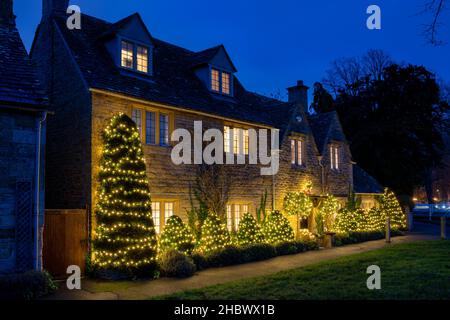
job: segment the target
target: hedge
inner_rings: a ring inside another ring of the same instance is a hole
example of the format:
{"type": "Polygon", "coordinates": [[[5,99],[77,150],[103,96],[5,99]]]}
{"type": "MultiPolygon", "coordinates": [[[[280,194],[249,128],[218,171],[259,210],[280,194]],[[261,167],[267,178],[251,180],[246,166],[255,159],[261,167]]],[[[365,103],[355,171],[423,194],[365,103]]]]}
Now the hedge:
{"type": "MultiPolygon", "coordinates": [[[[350,232],[346,234],[339,234],[335,236],[335,241],[334,246],[341,246],[351,244],[359,243],[376,240],[384,239],[386,234],[382,231],[371,231],[369,232],[350,232]]],[[[391,232],[391,237],[401,236],[404,235],[401,231],[392,229],[391,232]]]]}

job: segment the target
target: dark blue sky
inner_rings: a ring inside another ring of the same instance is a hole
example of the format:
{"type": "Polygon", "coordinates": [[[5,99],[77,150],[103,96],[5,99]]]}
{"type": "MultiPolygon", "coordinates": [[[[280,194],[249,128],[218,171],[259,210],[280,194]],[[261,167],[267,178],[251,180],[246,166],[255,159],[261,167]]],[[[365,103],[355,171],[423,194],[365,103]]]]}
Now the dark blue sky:
{"type": "MultiPolygon", "coordinates": [[[[196,0],[77,0],[70,3],[80,5],[82,12],[113,22],[135,12],[139,12],[154,37],[194,50],[201,50],[223,42],[239,71],[237,75],[248,90],[266,94],[274,93],[294,84],[296,80],[302,79],[310,86],[316,81],[321,80],[331,60],[341,57],[357,56],[372,48],[385,50],[397,61],[424,65],[446,81],[450,81],[450,26],[445,24],[441,30],[441,39],[449,43],[445,46],[435,47],[427,44],[422,34],[424,24],[432,18],[428,15],[417,15],[428,0],[345,0],[341,1],[331,0],[313,1],[291,0],[234,0],[218,1],[196,0]],[[369,31],[366,27],[366,8],[372,4],[380,5],[382,12],[382,30],[369,31]]],[[[35,30],[41,15],[41,0],[14,0],[19,30],[28,49],[31,45],[35,30]]],[[[449,7],[442,20],[450,21],[449,7]]]]}

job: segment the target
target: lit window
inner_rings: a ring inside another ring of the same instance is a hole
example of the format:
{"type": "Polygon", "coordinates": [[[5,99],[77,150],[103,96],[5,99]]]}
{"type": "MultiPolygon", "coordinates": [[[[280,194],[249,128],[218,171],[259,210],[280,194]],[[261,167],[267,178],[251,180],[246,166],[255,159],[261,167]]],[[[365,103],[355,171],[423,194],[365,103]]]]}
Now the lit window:
{"type": "Polygon", "coordinates": [[[216,92],[220,92],[220,86],[219,71],[215,69],[212,69],[211,72],[211,89],[216,92]]]}
{"type": "Polygon", "coordinates": [[[155,112],[146,112],[146,129],[145,133],[146,137],[146,144],[156,144],[156,116],[155,112]]]}
{"type": "Polygon", "coordinates": [[[330,157],[331,169],[335,170],[339,170],[339,148],[336,146],[330,146],[330,157]]]}
{"type": "Polygon", "coordinates": [[[249,206],[247,205],[243,205],[242,208],[242,212],[243,214],[248,213],[249,213],[249,206]]]}
{"type": "Polygon", "coordinates": [[[138,71],[147,73],[148,71],[148,50],[146,47],[138,46],[137,47],[137,69],[138,71]]]}
{"type": "Polygon", "coordinates": [[[151,209],[152,207],[152,216],[155,228],[156,233],[160,234],[160,213],[161,215],[160,206],[160,202],[152,202],[151,209]]]}
{"type": "Polygon", "coordinates": [[[132,119],[135,123],[140,134],[142,133],[142,111],[137,109],[134,109],[132,112],[132,119]]]}
{"type": "Polygon", "coordinates": [[[230,127],[226,126],[224,126],[224,152],[229,153],[231,151],[230,148],[230,127]]]}
{"type": "Polygon", "coordinates": [[[291,140],[291,164],[296,164],[296,149],[295,151],[296,145],[295,140],[291,140]]]}
{"type": "Polygon", "coordinates": [[[160,145],[166,146],[169,145],[169,116],[166,114],[160,114],[160,145]]]}
{"type": "Polygon", "coordinates": [[[230,95],[230,74],[225,72],[222,72],[222,93],[230,95]]]}
{"type": "Polygon", "coordinates": [[[247,155],[249,154],[249,131],[247,130],[243,130],[244,138],[244,154],[247,155]]]}
{"type": "Polygon", "coordinates": [[[134,63],[133,44],[129,42],[125,41],[122,41],[121,56],[121,66],[126,68],[133,69],[134,65],[134,63]]]}
{"type": "Polygon", "coordinates": [[[240,152],[240,147],[239,138],[241,133],[241,129],[235,128],[233,130],[233,148],[234,154],[239,154],[240,152]]]}
{"type": "Polygon", "coordinates": [[[303,166],[303,141],[301,140],[297,140],[297,164],[301,166],[302,164],[303,166]]]}
{"type": "Polygon", "coordinates": [[[229,231],[232,231],[233,224],[232,213],[232,207],[231,205],[227,205],[226,207],[227,213],[227,227],[229,231]]]}
{"type": "Polygon", "coordinates": [[[238,205],[233,206],[235,207],[235,230],[237,231],[239,227],[240,217],[240,206],[238,205]]]}
{"type": "Polygon", "coordinates": [[[166,202],[165,205],[165,223],[167,223],[167,220],[174,215],[174,203],[172,202],[166,202]]]}

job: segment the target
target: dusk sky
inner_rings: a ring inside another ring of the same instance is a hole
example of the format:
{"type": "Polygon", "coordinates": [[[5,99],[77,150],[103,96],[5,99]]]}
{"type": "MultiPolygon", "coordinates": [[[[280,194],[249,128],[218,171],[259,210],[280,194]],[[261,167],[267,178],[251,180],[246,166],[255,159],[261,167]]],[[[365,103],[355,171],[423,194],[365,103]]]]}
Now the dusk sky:
{"type": "MultiPolygon", "coordinates": [[[[446,81],[450,82],[450,27],[448,23],[440,29],[440,38],[448,43],[444,46],[434,47],[427,43],[423,35],[424,24],[432,21],[429,14],[419,14],[428,0],[370,0],[337,1],[333,0],[311,1],[287,0],[229,0],[225,1],[151,0],[77,0],[70,3],[79,5],[84,13],[113,22],[139,11],[153,37],[196,51],[220,44],[224,44],[238,70],[237,76],[248,90],[266,94],[275,93],[279,90],[284,94],[285,88],[294,84],[300,78],[309,86],[322,79],[331,61],[336,58],[358,56],[370,49],[383,49],[397,61],[424,65],[446,81]],[[367,30],[366,25],[366,8],[372,4],[380,5],[382,12],[382,30],[367,30]]],[[[41,0],[14,0],[18,27],[27,48],[30,48],[36,27],[41,17],[41,0]]],[[[450,21],[450,8],[447,7],[442,19],[444,23],[450,21]]]]}

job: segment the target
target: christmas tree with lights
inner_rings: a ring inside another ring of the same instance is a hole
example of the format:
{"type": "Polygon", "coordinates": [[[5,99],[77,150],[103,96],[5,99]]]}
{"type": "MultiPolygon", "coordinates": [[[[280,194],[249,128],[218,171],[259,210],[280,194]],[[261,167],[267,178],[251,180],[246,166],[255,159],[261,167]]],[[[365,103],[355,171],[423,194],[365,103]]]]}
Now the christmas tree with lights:
{"type": "Polygon", "coordinates": [[[267,217],[263,225],[262,230],[266,242],[271,243],[269,244],[274,244],[292,241],[294,240],[294,233],[292,228],[287,218],[283,216],[280,212],[274,211],[267,217]]]}
{"type": "Polygon", "coordinates": [[[262,243],[264,238],[262,233],[254,217],[250,213],[246,213],[240,221],[238,231],[236,235],[237,240],[237,244],[242,246],[252,244],[262,243]]]}
{"type": "Polygon", "coordinates": [[[399,203],[394,193],[390,189],[386,188],[382,198],[381,204],[381,208],[385,217],[390,217],[391,228],[394,229],[402,229],[400,230],[406,229],[406,216],[403,212],[399,203]]]}
{"type": "Polygon", "coordinates": [[[157,239],[152,218],[150,193],[146,173],[146,168],[139,133],[134,122],[127,116],[122,114],[113,117],[102,134],[103,148],[98,177],[99,181],[98,199],[95,212],[97,225],[93,247],[93,263],[99,270],[116,272],[129,276],[143,276],[152,275],[156,267],[157,239]]]}
{"type": "Polygon", "coordinates": [[[200,244],[198,249],[201,253],[206,254],[222,249],[231,244],[230,235],[225,225],[219,218],[215,213],[210,212],[202,227],[202,232],[201,237],[200,244]]]}
{"type": "Polygon", "coordinates": [[[194,248],[195,244],[194,236],[185,225],[180,217],[174,215],[169,218],[166,222],[163,233],[161,234],[160,243],[160,251],[162,252],[166,251],[170,249],[174,249],[181,252],[186,254],[190,254],[194,248]]]}

